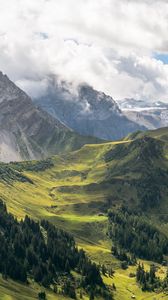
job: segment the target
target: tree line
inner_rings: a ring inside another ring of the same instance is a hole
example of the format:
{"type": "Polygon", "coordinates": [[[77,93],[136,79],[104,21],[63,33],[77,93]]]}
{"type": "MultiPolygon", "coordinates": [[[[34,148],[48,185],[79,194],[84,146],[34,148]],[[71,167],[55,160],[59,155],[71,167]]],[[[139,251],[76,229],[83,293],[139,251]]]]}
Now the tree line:
{"type": "Polygon", "coordinates": [[[135,255],[137,257],[158,262],[161,263],[164,259],[164,255],[168,255],[168,238],[162,233],[141,214],[137,214],[131,211],[123,206],[117,209],[109,211],[109,230],[108,230],[110,238],[113,240],[115,246],[121,249],[124,249],[135,255]]]}
{"type": "Polygon", "coordinates": [[[156,273],[157,270],[155,265],[151,265],[149,270],[147,272],[144,268],[144,265],[139,263],[137,268],[136,275],[136,279],[139,284],[140,284],[143,291],[147,291],[151,292],[152,291],[163,290],[167,290],[168,286],[168,271],[166,274],[165,278],[162,279],[157,276],[156,273]]]}
{"type": "Polygon", "coordinates": [[[40,223],[33,220],[26,216],[25,219],[18,222],[14,216],[8,213],[5,205],[1,199],[0,201],[0,272],[6,280],[9,277],[15,280],[25,283],[31,278],[45,287],[48,288],[52,285],[56,287],[60,277],[65,278],[62,285],[62,293],[75,299],[77,295],[75,291],[77,284],[71,273],[73,270],[80,274],[80,281],[78,285],[89,293],[104,293],[108,296],[103,299],[112,299],[102,280],[99,268],[95,263],[92,263],[83,250],[78,250],[73,237],[64,231],[57,228],[47,221],[43,220],[40,223]]]}

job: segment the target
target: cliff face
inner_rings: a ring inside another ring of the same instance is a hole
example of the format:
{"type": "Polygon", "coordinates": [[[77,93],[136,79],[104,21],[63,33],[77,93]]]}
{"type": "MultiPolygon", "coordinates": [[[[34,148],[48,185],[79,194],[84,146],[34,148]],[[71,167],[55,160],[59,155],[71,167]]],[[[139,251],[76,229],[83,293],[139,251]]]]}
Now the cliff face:
{"type": "Polygon", "coordinates": [[[146,127],[137,124],[126,117],[122,112],[113,98],[101,92],[95,90],[91,87],[87,85],[83,85],[79,87],[77,95],[72,95],[69,91],[62,88],[51,82],[48,89],[47,93],[42,97],[34,100],[38,105],[55,117],[74,130],[81,134],[94,136],[102,139],[109,140],[114,140],[121,139],[129,133],[133,132],[137,130],[142,130],[146,127]]]}
{"type": "Polygon", "coordinates": [[[59,121],[54,118],[50,115],[34,105],[30,97],[13,83],[7,76],[0,73],[0,161],[15,161],[26,159],[40,159],[57,153],[64,152],[80,148],[84,143],[96,142],[96,140],[88,137],[82,137],[78,135],[59,121]]]}

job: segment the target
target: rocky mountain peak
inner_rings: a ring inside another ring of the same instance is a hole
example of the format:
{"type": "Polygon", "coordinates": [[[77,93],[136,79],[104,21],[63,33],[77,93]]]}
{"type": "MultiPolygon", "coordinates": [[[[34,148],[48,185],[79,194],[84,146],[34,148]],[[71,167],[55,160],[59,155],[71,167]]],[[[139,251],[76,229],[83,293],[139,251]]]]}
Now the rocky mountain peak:
{"type": "Polygon", "coordinates": [[[4,101],[9,101],[19,99],[19,98],[23,100],[24,99],[26,98],[28,102],[29,100],[30,102],[30,98],[25,94],[27,93],[24,92],[18,87],[9,79],[7,75],[6,75],[1,72],[0,73],[0,103],[2,103],[4,101]]]}
{"type": "Polygon", "coordinates": [[[117,113],[117,114],[121,113],[121,112],[118,105],[111,96],[107,95],[104,93],[100,91],[95,90],[94,88],[88,85],[80,85],[78,91],[79,89],[79,100],[84,102],[85,100],[88,104],[89,109],[90,107],[90,111],[87,111],[93,114],[96,113],[96,118],[100,117],[101,119],[104,115],[105,118],[107,118],[109,114],[113,113],[117,113]]]}
{"type": "Polygon", "coordinates": [[[64,152],[77,149],[84,145],[85,143],[96,142],[96,139],[82,137],[66,126],[60,121],[36,106],[28,95],[18,87],[5,75],[1,71],[0,76],[0,161],[6,161],[4,162],[32,159],[41,159],[57,153],[64,152]]]}
{"type": "Polygon", "coordinates": [[[108,140],[113,139],[119,139],[123,137],[129,133],[137,130],[144,129],[144,127],[140,126],[133,122],[127,119],[123,114],[115,100],[110,96],[100,91],[95,90],[94,88],[86,84],[83,84],[78,87],[77,93],[71,93],[71,91],[65,88],[66,84],[62,86],[53,83],[53,80],[49,80],[48,90],[47,90],[46,94],[41,97],[35,99],[33,101],[53,116],[58,119],[72,129],[83,135],[90,136],[94,136],[99,138],[108,140]]]}

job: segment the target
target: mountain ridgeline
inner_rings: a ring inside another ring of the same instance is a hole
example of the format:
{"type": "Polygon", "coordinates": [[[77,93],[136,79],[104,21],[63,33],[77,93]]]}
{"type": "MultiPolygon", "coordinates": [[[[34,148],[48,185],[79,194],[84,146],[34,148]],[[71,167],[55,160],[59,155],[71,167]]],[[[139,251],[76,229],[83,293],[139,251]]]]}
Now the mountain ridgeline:
{"type": "Polygon", "coordinates": [[[138,259],[143,259],[166,265],[168,253],[167,215],[168,173],[168,128],[163,128],[155,131],[139,132],[130,135],[122,141],[86,145],[76,151],[55,156],[42,160],[6,163],[0,163],[0,196],[7,205],[9,211],[23,221],[19,222],[7,213],[5,204],[1,203],[1,243],[5,248],[1,247],[1,270],[4,279],[7,277],[24,282],[33,278],[37,283],[47,288],[47,294],[54,284],[55,290],[71,297],[79,299],[79,293],[90,295],[90,299],[98,299],[99,295],[104,299],[111,299],[113,292],[118,293],[113,284],[119,274],[116,267],[116,278],[111,261],[115,259],[120,267],[124,270],[131,267],[138,270],[135,285],[152,292],[158,287],[161,291],[167,288],[166,277],[164,281],[155,276],[155,280],[151,283],[147,271],[141,267],[137,268],[138,259]],[[77,250],[72,234],[76,238],[81,248],[85,248],[90,257],[102,266],[95,266],[81,250],[77,250]],[[112,247],[104,252],[106,245],[111,243],[112,247]],[[11,269],[8,263],[9,259],[15,267],[11,269]],[[109,254],[108,265],[104,266],[105,261],[109,254]],[[89,268],[81,267],[81,261],[89,268]],[[104,239],[103,250],[100,246],[104,239]],[[104,282],[111,281],[110,286],[104,282]],[[38,219],[39,223],[31,220],[38,219]],[[25,218],[25,214],[32,216],[25,218]],[[94,290],[94,295],[90,292],[94,290]]]}
{"type": "Polygon", "coordinates": [[[151,130],[168,126],[168,105],[165,103],[160,101],[156,102],[150,102],[141,100],[129,99],[123,99],[125,100],[121,100],[118,102],[120,108],[123,112],[126,117],[134,122],[151,130]]]}
{"type": "Polygon", "coordinates": [[[23,289],[21,296],[19,291],[18,296],[10,299],[19,300],[31,289],[34,296],[26,299],[52,299],[56,296],[60,299],[85,299],[89,300],[133,299],[136,292],[138,297],[145,300],[143,291],[153,293],[151,297],[158,299],[167,293],[168,285],[168,278],[166,269],[168,265],[168,163],[168,127],[152,131],[133,131],[141,128],[126,118],[112,98],[85,85],[80,86],[76,96],[72,95],[66,87],[50,87],[47,96],[34,100],[45,109],[48,113],[34,104],[30,98],[4,75],[0,72],[0,161],[0,193],[0,296],[5,294],[5,286],[12,293],[17,290],[12,287],[17,283],[23,289]],[[119,141],[104,142],[95,137],[87,137],[88,133],[106,139],[117,138],[129,133],[126,137],[119,141]],[[75,134],[74,129],[80,132],[75,134]]]}
{"type": "Polygon", "coordinates": [[[118,140],[122,138],[128,134],[137,130],[144,130],[146,126],[141,126],[130,120],[125,116],[119,108],[116,102],[109,96],[102,92],[98,91],[94,89],[90,86],[84,84],[78,87],[78,91],[74,94],[69,91],[65,84],[59,85],[53,78],[49,78],[48,83],[48,88],[45,94],[41,97],[35,99],[33,101],[54,117],[58,119],[72,129],[81,134],[84,135],[94,136],[106,140],[118,140]]]}
{"type": "Polygon", "coordinates": [[[71,151],[79,148],[86,143],[94,143],[98,142],[98,139],[89,137],[84,137],[77,134],[62,123],[44,111],[36,107],[29,96],[15,85],[7,76],[0,73],[0,160],[6,162],[33,159],[41,159],[58,153],[71,151]]]}
{"type": "Polygon", "coordinates": [[[29,175],[32,173],[42,174],[45,179],[45,174],[50,173],[50,181],[57,180],[66,180],[63,184],[58,186],[58,193],[87,193],[88,198],[90,193],[94,192],[96,197],[97,193],[101,192],[102,196],[101,202],[108,206],[119,201],[119,203],[126,202],[128,206],[144,210],[149,210],[155,207],[161,207],[166,200],[168,173],[168,163],[167,159],[168,147],[168,128],[158,130],[145,133],[138,133],[130,135],[124,140],[120,142],[112,142],[94,145],[86,145],[77,151],[43,160],[39,161],[15,163],[6,164],[1,162],[0,167],[0,180],[7,183],[18,181],[33,184],[35,180],[29,175]],[[69,184],[72,178],[74,184],[69,184]]]}

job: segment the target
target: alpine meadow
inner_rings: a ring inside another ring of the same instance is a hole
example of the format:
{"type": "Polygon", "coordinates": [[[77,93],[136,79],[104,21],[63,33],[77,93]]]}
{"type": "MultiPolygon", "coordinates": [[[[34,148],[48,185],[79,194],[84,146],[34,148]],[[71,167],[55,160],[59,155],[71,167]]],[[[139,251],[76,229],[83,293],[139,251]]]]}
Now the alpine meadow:
{"type": "Polygon", "coordinates": [[[61,0],[25,0],[0,0],[0,300],[130,300],[168,300],[168,46],[168,3],[164,0],[149,1],[115,0],[61,0]]]}

